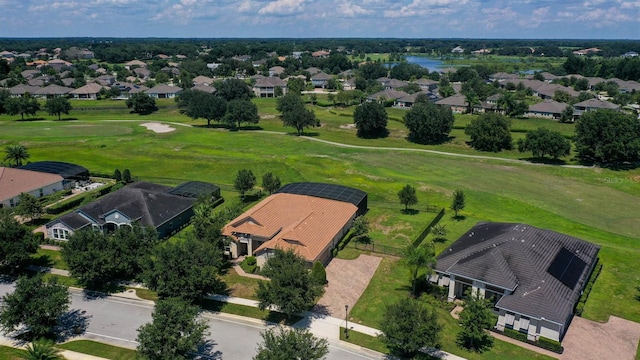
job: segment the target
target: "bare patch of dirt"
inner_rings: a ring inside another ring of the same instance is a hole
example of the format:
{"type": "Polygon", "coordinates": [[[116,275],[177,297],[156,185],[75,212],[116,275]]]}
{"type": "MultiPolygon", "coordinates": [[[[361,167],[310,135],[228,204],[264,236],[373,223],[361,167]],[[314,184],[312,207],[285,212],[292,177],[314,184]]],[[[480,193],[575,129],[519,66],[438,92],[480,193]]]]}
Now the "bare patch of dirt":
{"type": "Polygon", "coordinates": [[[411,229],[411,226],[407,223],[398,223],[393,226],[386,226],[381,223],[387,220],[387,216],[381,216],[371,221],[371,226],[372,228],[381,232],[385,235],[389,235],[396,232],[400,232],[407,229],[411,229]]]}
{"type": "Polygon", "coordinates": [[[623,359],[634,360],[640,338],[640,323],[637,323],[617,317],[611,316],[607,323],[599,323],[578,317],[574,318],[562,342],[565,350],[561,356],[562,360],[607,359],[625,360],[623,359]]]}
{"type": "Polygon", "coordinates": [[[345,124],[338,126],[342,129],[346,129],[351,130],[356,128],[355,124],[345,124]]]}
{"type": "Polygon", "coordinates": [[[328,284],[325,289],[325,293],[314,308],[314,311],[325,314],[337,317],[344,317],[345,313],[345,304],[352,308],[361,296],[368,285],[382,259],[380,257],[365,255],[360,255],[357,259],[351,260],[347,260],[334,258],[329,264],[326,269],[328,284]]]}

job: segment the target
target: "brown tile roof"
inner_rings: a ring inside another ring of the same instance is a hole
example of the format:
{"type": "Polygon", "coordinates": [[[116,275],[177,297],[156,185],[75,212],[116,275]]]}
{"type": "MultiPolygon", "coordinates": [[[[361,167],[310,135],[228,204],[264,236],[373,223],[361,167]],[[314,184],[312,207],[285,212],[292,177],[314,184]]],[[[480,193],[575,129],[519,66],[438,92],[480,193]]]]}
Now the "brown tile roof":
{"type": "Polygon", "coordinates": [[[282,193],[278,193],[270,196],[226,225],[223,230],[223,234],[234,238],[236,233],[248,234],[266,240],[254,253],[267,249],[281,248],[285,250],[292,249],[298,254],[311,262],[316,260],[341,230],[355,215],[358,210],[356,206],[350,203],[310,196],[282,193]]]}
{"type": "Polygon", "coordinates": [[[63,178],[59,175],[12,168],[0,167],[0,200],[10,199],[23,193],[29,192],[58,182],[62,182],[63,178]]]}

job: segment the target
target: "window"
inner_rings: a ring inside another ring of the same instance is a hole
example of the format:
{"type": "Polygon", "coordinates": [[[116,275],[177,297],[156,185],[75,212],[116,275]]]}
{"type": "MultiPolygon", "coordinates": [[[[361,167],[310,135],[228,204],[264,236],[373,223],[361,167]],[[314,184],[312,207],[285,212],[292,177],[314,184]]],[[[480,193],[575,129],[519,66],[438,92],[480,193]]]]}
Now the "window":
{"type": "Polygon", "coordinates": [[[44,196],[44,192],[42,188],[40,189],[39,190],[39,197],[43,197],[44,196]]]}
{"type": "Polygon", "coordinates": [[[515,318],[513,314],[507,313],[505,315],[505,324],[510,326],[512,327],[514,323],[515,318]]]}
{"type": "Polygon", "coordinates": [[[14,207],[15,203],[14,204],[14,199],[10,199],[9,202],[10,207],[14,207]]]}
{"type": "Polygon", "coordinates": [[[520,330],[523,331],[528,332],[528,330],[530,321],[531,320],[527,317],[522,316],[520,320],[520,330]]]}
{"type": "Polygon", "coordinates": [[[67,240],[69,237],[70,236],[70,232],[68,230],[59,228],[54,228],[52,229],[53,237],[54,239],[63,240],[67,240]]]}

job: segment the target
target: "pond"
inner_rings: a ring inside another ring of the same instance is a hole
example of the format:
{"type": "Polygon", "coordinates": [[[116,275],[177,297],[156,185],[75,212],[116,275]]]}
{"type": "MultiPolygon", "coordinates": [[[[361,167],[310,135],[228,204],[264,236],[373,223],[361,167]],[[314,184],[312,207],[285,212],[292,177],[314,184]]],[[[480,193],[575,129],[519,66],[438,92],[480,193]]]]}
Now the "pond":
{"type": "Polygon", "coordinates": [[[442,61],[425,57],[417,56],[405,56],[406,60],[410,63],[415,64],[427,69],[431,72],[436,71],[444,65],[442,61]]]}

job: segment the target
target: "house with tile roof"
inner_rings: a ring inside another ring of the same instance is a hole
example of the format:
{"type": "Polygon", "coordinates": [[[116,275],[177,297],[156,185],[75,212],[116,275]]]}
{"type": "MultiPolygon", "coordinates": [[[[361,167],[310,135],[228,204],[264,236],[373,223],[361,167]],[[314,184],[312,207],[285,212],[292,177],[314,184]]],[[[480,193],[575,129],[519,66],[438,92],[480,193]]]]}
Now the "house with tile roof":
{"type": "Polygon", "coordinates": [[[499,315],[495,328],[501,331],[507,328],[522,332],[531,340],[537,340],[541,337],[561,341],[574,315],[574,307],[597,261],[599,246],[574,237],[524,224],[504,223],[481,223],[477,224],[437,256],[435,273],[430,280],[448,288],[448,301],[464,297],[467,291],[479,292],[483,296],[492,300],[499,315]]]}
{"type": "MultiPolygon", "coordinates": [[[[310,267],[317,260],[326,265],[331,258],[331,251],[348,231],[359,212],[359,207],[351,202],[305,194],[304,186],[322,186],[327,184],[299,183],[292,187],[292,192],[279,192],[271,195],[246,212],[229,222],[223,229],[223,235],[231,240],[228,254],[233,258],[245,255],[256,256],[258,265],[263,266],[276,248],[287,250],[291,249],[306,260],[310,267]]],[[[350,189],[364,194],[366,208],[366,193],[353,189],[333,185],[329,191],[338,193],[343,189],[350,189]]]]}
{"type": "Polygon", "coordinates": [[[83,229],[93,229],[103,231],[113,231],[122,226],[130,226],[134,223],[155,228],[158,233],[159,238],[165,238],[180,229],[188,223],[193,215],[193,206],[199,196],[220,197],[220,189],[212,184],[196,182],[188,182],[173,188],[167,186],[146,182],[136,182],[107,195],[70,213],[64,215],[46,224],[46,237],[61,240],[65,240],[76,231],[83,229]],[[195,188],[198,191],[180,191],[186,187],[195,188]]]}
{"type": "Polygon", "coordinates": [[[56,192],[64,189],[63,181],[63,177],[59,175],[14,168],[0,167],[0,208],[5,207],[13,207],[17,205],[19,197],[21,193],[27,193],[32,195],[37,198],[50,195],[56,192]]]}

